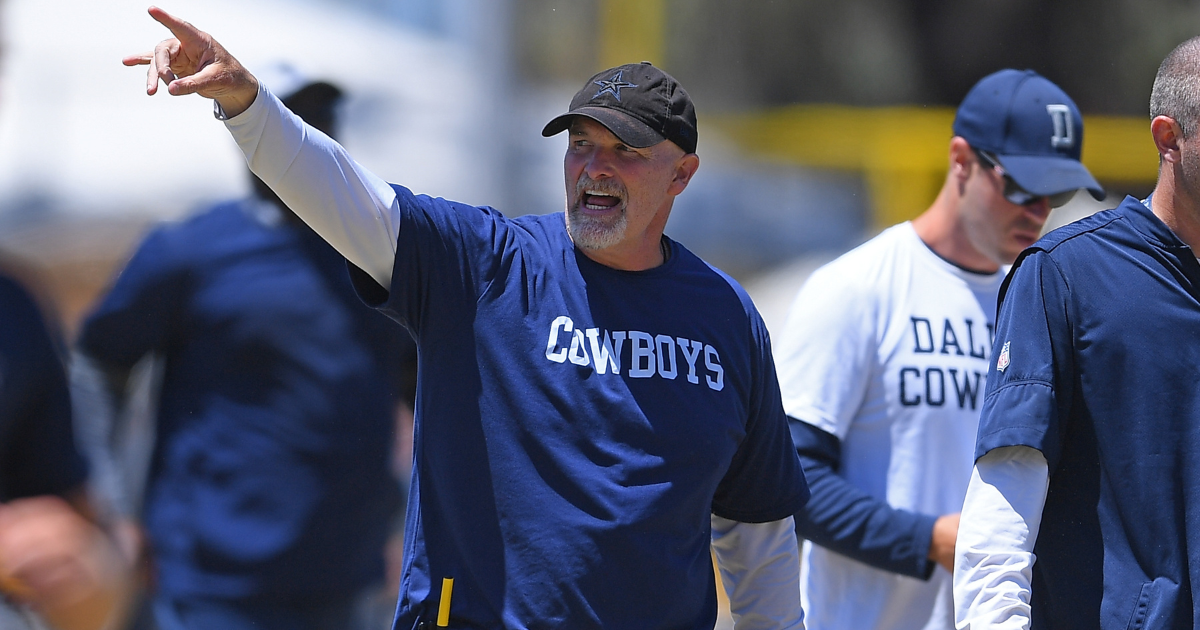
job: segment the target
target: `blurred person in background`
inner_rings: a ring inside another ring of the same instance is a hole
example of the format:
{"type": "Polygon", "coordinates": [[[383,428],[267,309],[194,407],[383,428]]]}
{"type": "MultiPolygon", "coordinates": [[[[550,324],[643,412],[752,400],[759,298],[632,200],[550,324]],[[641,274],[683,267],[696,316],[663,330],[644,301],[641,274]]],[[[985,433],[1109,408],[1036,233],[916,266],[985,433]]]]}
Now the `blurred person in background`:
{"type": "MultiPolygon", "coordinates": [[[[140,514],[149,559],[153,616],[159,630],[356,630],[382,615],[369,609],[383,587],[386,543],[396,521],[402,496],[392,460],[397,417],[410,417],[416,348],[407,332],[361,302],[352,290],[345,260],[293,214],[256,176],[251,197],[217,205],[185,220],[152,230],[84,322],[78,341],[79,364],[99,377],[103,402],[90,421],[104,425],[121,419],[132,368],[150,354],[162,362],[153,422],[154,440],[142,496],[124,499],[126,512],[140,514]]],[[[333,134],[339,87],[307,79],[285,64],[271,70],[269,78],[292,110],[322,132],[333,134]]],[[[111,448],[122,427],[111,425],[100,444],[111,448]]],[[[389,617],[395,603],[395,591],[383,605],[389,617]]]]}
{"type": "Polygon", "coordinates": [[[1102,190],[1080,161],[1083,121],[1073,101],[1053,83],[1031,71],[1007,70],[994,73],[979,81],[959,105],[949,146],[949,171],[938,197],[920,217],[893,227],[815,272],[796,296],[776,350],[783,398],[794,441],[812,488],[812,499],[796,517],[797,533],[805,539],[802,595],[809,630],[953,629],[951,574],[958,516],[970,474],[982,391],[994,329],[996,297],[1007,266],[1036,239],[1052,207],[1062,205],[1081,187],[1102,199],[1102,190]]]}
{"type": "Polygon", "coordinates": [[[1149,133],[1160,157],[1157,185],[1146,200],[1128,196],[1114,209],[1103,211],[1047,234],[1017,260],[1000,295],[995,354],[982,408],[974,468],[967,491],[957,543],[954,590],[959,629],[1191,629],[1200,627],[1200,525],[1200,387],[1200,264],[1200,36],[1181,43],[1162,62],[1151,86],[1149,133]]]}
{"type": "Polygon", "coordinates": [[[36,275],[18,261],[0,256],[0,629],[7,630],[112,630],[123,622],[132,590],[130,565],[109,532],[99,527],[88,487],[88,468],[75,443],[70,396],[63,361],[59,327],[47,320],[32,293],[42,287],[36,275]]]}
{"type": "Polygon", "coordinates": [[[61,354],[62,344],[56,342],[56,326],[48,326],[32,295],[10,275],[10,265],[0,265],[0,490],[0,628],[7,630],[38,629],[49,626],[63,630],[109,630],[119,625],[131,592],[129,564],[109,535],[94,523],[95,513],[86,488],[87,467],[74,442],[69,393],[61,354]]]}

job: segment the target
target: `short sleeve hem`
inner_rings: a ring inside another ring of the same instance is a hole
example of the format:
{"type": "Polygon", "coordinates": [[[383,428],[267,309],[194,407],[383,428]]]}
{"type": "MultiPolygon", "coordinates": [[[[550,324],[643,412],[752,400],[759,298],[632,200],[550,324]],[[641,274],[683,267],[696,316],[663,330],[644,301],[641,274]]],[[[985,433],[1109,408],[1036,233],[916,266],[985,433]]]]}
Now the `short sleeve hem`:
{"type": "Polygon", "coordinates": [[[1050,431],[1050,427],[1055,426],[1056,404],[1054,392],[1050,384],[1040,381],[1019,381],[1004,385],[988,396],[983,406],[975,454],[976,460],[994,449],[1009,446],[1027,446],[1043,452],[1049,463],[1056,459],[1058,454],[1058,440],[1056,435],[1050,431]]]}
{"type": "Polygon", "coordinates": [[[747,511],[726,509],[714,503],[711,512],[716,516],[730,520],[745,523],[764,523],[777,521],[792,516],[806,505],[810,494],[807,485],[802,484],[797,493],[767,510],[753,510],[747,511]]]}
{"type": "Polygon", "coordinates": [[[836,419],[814,407],[808,406],[790,411],[787,415],[824,432],[836,437],[839,441],[844,440],[850,427],[849,423],[839,423],[836,419]]]}

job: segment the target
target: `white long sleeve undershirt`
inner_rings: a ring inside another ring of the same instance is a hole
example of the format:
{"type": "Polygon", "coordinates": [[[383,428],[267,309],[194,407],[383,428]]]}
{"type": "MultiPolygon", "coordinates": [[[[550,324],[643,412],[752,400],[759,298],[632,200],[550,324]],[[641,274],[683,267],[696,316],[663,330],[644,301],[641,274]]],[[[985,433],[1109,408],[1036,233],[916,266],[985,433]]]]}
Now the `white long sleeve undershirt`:
{"type": "Polygon", "coordinates": [[[353,160],[341,145],[294,115],[261,82],[258,95],[246,111],[224,122],[245,156],[251,171],[271,187],[284,203],[348,260],[367,273],[386,289],[390,286],[401,216],[395,191],[384,181],[353,160]]]}
{"type": "Polygon", "coordinates": [[[799,577],[799,553],[792,517],[765,523],[743,523],[711,515],[713,544],[736,630],[804,630],[804,616],[800,604],[799,577]]]}
{"type": "Polygon", "coordinates": [[[977,461],[966,494],[957,537],[953,580],[956,626],[959,630],[986,629],[1016,630],[1030,628],[1030,585],[1035,557],[1032,551],[1037,538],[1048,488],[1048,465],[1041,451],[1023,446],[1011,446],[992,450],[977,461]]]}

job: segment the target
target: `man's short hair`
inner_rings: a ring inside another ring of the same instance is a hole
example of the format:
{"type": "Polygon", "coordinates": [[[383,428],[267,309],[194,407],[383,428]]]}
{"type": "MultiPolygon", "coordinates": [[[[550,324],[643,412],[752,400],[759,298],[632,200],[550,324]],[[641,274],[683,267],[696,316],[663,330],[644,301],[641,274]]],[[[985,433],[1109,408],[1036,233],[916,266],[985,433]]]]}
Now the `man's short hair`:
{"type": "Polygon", "coordinates": [[[1192,137],[1200,120],[1200,36],[1196,36],[1180,44],[1168,54],[1161,64],[1154,80],[1150,101],[1150,115],[1152,119],[1158,116],[1166,116],[1172,118],[1180,125],[1184,138],[1192,137]]]}

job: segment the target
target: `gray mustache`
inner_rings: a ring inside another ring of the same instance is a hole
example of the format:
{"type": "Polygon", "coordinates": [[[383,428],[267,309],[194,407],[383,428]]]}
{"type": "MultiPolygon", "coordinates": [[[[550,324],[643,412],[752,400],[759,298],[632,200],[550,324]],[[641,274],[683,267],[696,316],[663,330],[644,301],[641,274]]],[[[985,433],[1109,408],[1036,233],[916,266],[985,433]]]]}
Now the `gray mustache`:
{"type": "Polygon", "coordinates": [[[575,193],[575,197],[577,200],[581,198],[585,190],[590,190],[618,197],[623,201],[626,197],[626,193],[624,187],[618,183],[607,180],[593,180],[583,175],[577,182],[575,193]]]}

